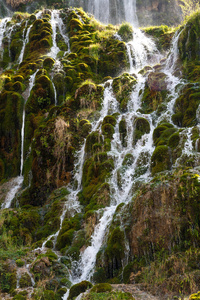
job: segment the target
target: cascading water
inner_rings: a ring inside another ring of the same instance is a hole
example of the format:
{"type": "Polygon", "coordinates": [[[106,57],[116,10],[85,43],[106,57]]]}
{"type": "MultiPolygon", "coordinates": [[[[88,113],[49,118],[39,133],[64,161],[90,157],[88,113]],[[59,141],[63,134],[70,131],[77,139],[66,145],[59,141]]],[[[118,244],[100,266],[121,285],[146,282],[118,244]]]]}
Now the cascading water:
{"type": "MultiPolygon", "coordinates": [[[[60,50],[58,46],[57,45],[56,39],[57,35],[57,27],[66,45],[68,50],[65,53],[65,54],[70,52],[70,47],[69,38],[64,29],[64,24],[62,18],[60,18],[58,10],[52,10],[51,15],[51,19],[52,33],[52,37],[53,45],[49,54],[49,56],[53,57],[56,61],[55,62],[55,68],[59,66],[60,64],[59,60],[55,59],[57,58],[57,55],[60,50]]],[[[55,105],[57,105],[57,93],[56,88],[53,82],[53,78],[50,79],[52,79],[53,89],[54,91],[55,105]]]]}
{"type": "Polygon", "coordinates": [[[3,18],[5,19],[1,20],[0,27],[0,51],[2,54],[2,45],[3,39],[5,35],[7,24],[11,19],[12,18],[6,17],[8,18],[3,18]]]}
{"type": "MultiPolygon", "coordinates": [[[[22,120],[21,137],[21,158],[20,171],[20,175],[21,177],[23,172],[24,156],[24,138],[25,122],[25,108],[26,102],[28,98],[28,96],[25,100],[23,111],[22,120]]],[[[30,95],[30,93],[33,87],[35,79],[36,74],[38,70],[34,73],[34,74],[30,76],[29,83],[29,91],[28,95],[30,95]]]]}
{"type": "Polygon", "coordinates": [[[53,58],[56,59],[57,57],[57,55],[60,50],[58,46],[57,45],[56,39],[57,33],[58,17],[58,11],[56,10],[52,10],[51,15],[51,21],[50,21],[52,28],[52,37],[53,45],[52,47],[49,55],[53,58]]]}
{"type": "MultiPolygon", "coordinates": [[[[136,11],[136,1],[132,0],[121,0],[123,1],[118,0],[114,2],[110,0],[93,0],[95,1],[89,0],[87,6],[86,5],[86,10],[94,15],[96,19],[100,20],[103,23],[107,24],[111,22],[116,24],[120,23],[124,21],[131,23],[134,27],[138,26],[138,21],[136,11]]],[[[71,1],[70,4],[73,5],[73,1],[71,1]]]]}
{"type": "MultiPolygon", "coordinates": [[[[113,81],[111,80],[107,81],[104,86],[104,99],[101,110],[99,120],[92,123],[92,131],[100,131],[101,125],[104,117],[111,114],[119,114],[115,128],[115,132],[111,144],[111,151],[108,152],[108,156],[114,159],[114,169],[109,180],[111,201],[109,206],[101,209],[97,212],[99,220],[91,237],[91,244],[82,253],[79,260],[72,262],[71,276],[70,279],[73,284],[85,280],[91,280],[95,268],[96,256],[106,239],[106,235],[110,224],[117,207],[121,203],[129,203],[134,192],[134,186],[138,183],[147,181],[151,179],[150,167],[152,154],[154,150],[153,139],[153,132],[156,126],[164,120],[172,123],[173,106],[178,95],[177,85],[180,84],[180,80],[172,74],[174,70],[178,55],[178,52],[174,51],[173,57],[168,57],[166,63],[162,66],[162,70],[165,74],[168,82],[167,89],[170,90],[168,103],[166,105],[166,112],[159,117],[154,113],[149,114],[141,113],[141,100],[147,79],[148,74],[143,76],[138,71],[148,64],[156,63],[160,60],[160,55],[157,50],[153,41],[149,39],[138,29],[134,29],[134,33],[133,40],[127,44],[127,50],[130,66],[130,73],[135,73],[137,82],[133,89],[127,108],[127,112],[121,113],[118,102],[115,97],[112,89],[113,81]],[[145,119],[149,125],[149,132],[144,134],[139,140],[133,141],[135,133],[135,122],[138,118],[145,119]],[[121,120],[126,120],[127,134],[125,144],[122,143],[119,131],[119,124],[121,120]],[[126,163],[124,162],[127,155],[132,158],[126,163]]],[[[71,217],[80,212],[82,209],[78,201],[78,194],[81,190],[81,186],[83,167],[85,156],[85,142],[77,154],[77,162],[74,168],[74,177],[75,187],[69,186],[67,187],[70,193],[66,198],[66,202],[63,206],[63,210],[60,219],[60,227],[58,231],[47,238],[39,249],[44,252],[46,242],[53,239],[53,251],[55,251],[55,247],[58,235],[62,227],[66,213],[68,211],[71,217]]],[[[69,40],[63,29],[63,23],[57,10],[53,10],[51,18],[53,46],[49,55],[56,59],[57,55],[60,50],[56,43],[57,27],[69,49],[69,40]]],[[[25,100],[22,119],[21,140],[21,155],[20,176],[16,178],[16,186],[11,191],[2,208],[9,208],[12,200],[23,181],[24,145],[25,109],[27,97],[25,100]]],[[[128,11],[125,11],[125,19],[133,24],[137,22],[134,3],[128,0],[121,1],[128,11]]],[[[191,154],[193,148],[191,136],[192,134],[192,129],[187,129],[182,133],[188,136],[185,145],[185,149],[183,154],[191,154]]],[[[23,34],[24,36],[24,44],[19,58],[19,62],[23,62],[25,47],[28,42],[31,26],[27,27],[28,23],[26,23],[23,34]]],[[[109,16],[104,10],[104,16],[101,16],[102,12],[99,1],[94,1],[94,11],[98,18],[105,18],[105,24],[109,20],[109,16]]],[[[35,80],[36,72],[30,77],[29,84],[29,95],[35,80]]],[[[57,93],[54,83],[55,105],[57,105],[57,93]]],[[[101,6],[109,6],[109,1],[104,0],[101,4],[101,6]]],[[[176,36],[173,43],[173,47],[177,47],[178,38],[176,36]]],[[[27,274],[29,271],[29,265],[27,265],[27,274]]],[[[62,298],[67,300],[67,294],[62,298]]],[[[4,35],[0,36],[0,43],[4,35]]],[[[127,245],[127,252],[130,250],[127,245]]],[[[34,282],[31,278],[33,287],[34,282]]]]}
{"type": "MultiPolygon", "coordinates": [[[[110,206],[99,210],[100,219],[94,230],[94,232],[91,237],[91,245],[87,247],[80,257],[80,261],[72,263],[72,272],[70,280],[74,283],[77,283],[83,280],[90,280],[93,274],[96,260],[96,256],[102,245],[113,216],[118,205],[123,202],[128,203],[131,199],[131,193],[134,183],[142,180],[143,182],[149,178],[150,174],[150,168],[149,170],[151,156],[154,150],[152,137],[154,128],[151,116],[142,114],[138,111],[140,107],[140,98],[145,85],[146,78],[136,72],[140,68],[144,67],[148,60],[148,56],[147,51],[157,51],[154,43],[146,38],[145,43],[146,47],[140,47],[137,49],[131,49],[135,57],[139,57],[139,52],[141,56],[140,60],[136,60],[135,67],[134,69],[130,62],[131,71],[137,73],[137,83],[132,93],[128,106],[128,111],[122,115],[118,120],[111,145],[111,150],[108,154],[109,156],[114,158],[115,166],[114,170],[109,181],[111,193],[111,201],[110,206]],[[150,125],[150,132],[146,134],[133,146],[134,125],[134,120],[139,117],[142,117],[147,119],[150,125]],[[127,124],[127,146],[123,146],[120,139],[120,135],[117,129],[122,118],[126,120],[127,124]],[[126,154],[131,154],[134,160],[125,169],[123,164],[126,154]],[[146,165],[144,165],[141,174],[136,174],[137,167],[140,167],[141,161],[143,161],[145,156],[146,165]],[[120,186],[118,180],[118,175],[119,171],[123,172],[120,186]]],[[[100,117],[98,122],[93,122],[92,131],[98,130],[105,116],[109,114],[118,113],[119,111],[119,104],[114,95],[112,89],[112,81],[108,81],[105,85],[104,98],[100,117]]],[[[143,41],[139,39],[139,34],[137,38],[141,45],[143,41]]],[[[68,293],[62,298],[66,300],[68,293]]],[[[132,57],[130,54],[130,58],[132,61],[132,57]]]]}
{"type": "Polygon", "coordinates": [[[24,53],[26,45],[27,44],[29,40],[29,36],[30,32],[32,26],[29,26],[28,30],[27,27],[28,21],[26,21],[25,27],[23,31],[23,44],[21,52],[18,60],[18,61],[20,65],[23,60],[24,54],[24,53]],[[25,33],[26,31],[26,35],[25,33]]]}
{"type": "MultiPolygon", "coordinates": [[[[23,181],[23,173],[24,155],[24,139],[25,121],[25,105],[28,98],[27,96],[25,99],[22,117],[21,137],[21,151],[20,170],[20,175],[12,180],[11,184],[11,188],[5,199],[4,203],[2,204],[1,209],[8,208],[11,206],[11,203],[19,189],[21,188],[23,181]]],[[[29,95],[33,87],[34,82],[37,71],[32,75],[31,75],[29,80],[28,95],[29,95]]]]}
{"type": "Polygon", "coordinates": [[[128,42],[127,45],[127,52],[129,60],[130,66],[130,72],[139,71],[143,67],[149,63],[151,63],[151,61],[150,56],[153,60],[154,63],[155,61],[155,56],[158,62],[160,58],[161,57],[156,47],[154,41],[149,38],[147,38],[145,34],[143,32],[136,28],[134,28],[132,41],[128,42]]]}
{"type": "MultiPolygon", "coordinates": [[[[29,41],[29,36],[31,29],[33,25],[30,25],[27,29],[28,23],[28,19],[25,24],[25,26],[23,32],[23,44],[22,49],[20,53],[20,55],[18,59],[18,63],[21,64],[22,60],[23,61],[25,49],[26,46],[29,41]]],[[[40,11],[35,15],[37,20],[39,18],[40,18],[42,14],[42,11],[40,11]]]]}

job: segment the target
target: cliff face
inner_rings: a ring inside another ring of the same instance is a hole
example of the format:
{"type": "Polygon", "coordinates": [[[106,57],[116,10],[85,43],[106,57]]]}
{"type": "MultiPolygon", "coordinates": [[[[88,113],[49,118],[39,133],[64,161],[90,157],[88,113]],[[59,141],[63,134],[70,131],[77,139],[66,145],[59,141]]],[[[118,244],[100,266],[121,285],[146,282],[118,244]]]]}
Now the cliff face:
{"type": "Polygon", "coordinates": [[[27,4],[33,1],[31,0],[6,0],[6,4],[9,6],[14,9],[18,7],[22,4],[27,4]]]}
{"type": "Polygon", "coordinates": [[[177,0],[170,1],[166,0],[137,0],[137,13],[139,21],[140,26],[157,25],[165,24],[169,26],[172,26],[176,24],[180,24],[180,23],[183,19],[183,13],[181,8],[177,0]]]}
{"type": "MultiPolygon", "coordinates": [[[[77,7],[82,7],[84,10],[94,14],[96,18],[98,18],[102,21],[109,23],[116,24],[122,23],[126,18],[127,13],[125,13],[126,5],[127,5],[125,1],[113,0],[107,1],[106,12],[109,12],[109,20],[105,21],[105,13],[103,3],[96,4],[92,2],[84,0],[69,0],[61,1],[59,0],[55,1],[43,0],[39,2],[30,0],[6,0],[6,4],[13,9],[18,9],[24,5],[32,3],[32,10],[40,7],[40,5],[53,6],[57,8],[68,7],[72,6],[77,7]],[[103,11],[97,13],[97,10],[103,11]],[[95,8],[95,5],[100,6],[95,8]]],[[[139,24],[139,26],[159,25],[164,24],[169,26],[178,24],[182,21],[183,17],[182,9],[179,5],[177,0],[168,1],[166,0],[144,0],[146,1],[136,0],[136,8],[139,24]]]]}
{"type": "MultiPolygon", "coordinates": [[[[17,13],[10,19],[4,19],[0,25],[4,34],[1,41],[0,66],[2,71],[0,78],[0,201],[3,205],[0,211],[0,293],[24,293],[13,298],[48,299],[61,300],[76,276],[85,280],[86,275],[80,277],[83,268],[80,260],[91,246],[90,258],[96,250],[94,262],[91,268],[92,280],[97,283],[138,283],[163,295],[172,294],[178,298],[198,290],[200,279],[199,265],[200,257],[200,125],[200,44],[200,17],[198,13],[176,32],[167,26],[151,27],[143,30],[154,38],[164,58],[174,35],[174,47],[167,58],[153,60],[159,54],[151,38],[126,23],[118,26],[101,24],[81,9],[65,9],[59,10],[45,9],[36,14],[17,13]],[[5,207],[13,182],[12,177],[18,176],[23,168],[23,185],[11,201],[11,205],[5,207]],[[27,295],[29,286],[35,290],[31,297],[27,295]],[[93,241],[97,241],[101,245],[93,247],[93,241]]],[[[164,11],[169,4],[147,3],[147,10],[164,11]]],[[[92,285],[84,280],[75,290],[81,292],[92,285]]]]}

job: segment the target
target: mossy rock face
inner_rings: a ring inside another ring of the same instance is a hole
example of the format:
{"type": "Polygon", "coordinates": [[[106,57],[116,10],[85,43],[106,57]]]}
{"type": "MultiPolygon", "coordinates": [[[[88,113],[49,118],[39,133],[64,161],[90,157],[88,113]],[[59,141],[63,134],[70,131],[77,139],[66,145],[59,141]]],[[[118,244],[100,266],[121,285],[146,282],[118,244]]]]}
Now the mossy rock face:
{"type": "Polygon", "coordinates": [[[151,72],[148,76],[148,78],[145,84],[145,88],[142,97],[141,101],[142,105],[142,112],[145,113],[150,113],[156,110],[161,103],[165,101],[167,94],[167,89],[166,74],[158,72],[151,72]]]}
{"type": "Polygon", "coordinates": [[[56,248],[59,250],[61,250],[68,247],[72,244],[73,239],[75,235],[75,231],[78,231],[81,227],[81,219],[82,215],[80,214],[76,214],[75,216],[69,219],[67,218],[64,219],[63,224],[61,231],[60,231],[57,239],[56,248]]]}
{"type": "Polygon", "coordinates": [[[15,92],[10,92],[2,91],[0,98],[0,117],[1,115],[0,122],[1,125],[0,134],[1,147],[0,152],[0,160],[1,158],[0,164],[2,172],[1,174],[2,178],[5,177],[17,176],[19,174],[20,146],[21,122],[21,116],[22,114],[24,101],[20,94],[15,92]]]}
{"type": "Polygon", "coordinates": [[[73,170],[75,147],[79,147],[79,144],[81,140],[81,136],[79,131],[77,131],[77,120],[72,118],[70,121],[64,118],[58,117],[58,118],[49,120],[48,126],[41,126],[37,131],[33,145],[32,144],[33,158],[31,168],[33,176],[32,179],[32,183],[30,188],[31,204],[37,203],[39,199],[44,201],[48,195],[46,192],[48,189],[48,194],[54,189],[63,186],[63,182],[69,182],[71,178],[71,171],[73,170]],[[41,197],[38,197],[39,189],[40,186],[43,186],[41,197]],[[52,171],[51,172],[48,165],[51,160],[52,171]],[[65,160],[61,159],[61,157],[65,157],[65,160]]]}
{"type": "Polygon", "coordinates": [[[127,73],[125,73],[119,77],[114,79],[113,82],[113,90],[117,100],[120,104],[120,109],[122,112],[126,112],[128,103],[130,101],[130,97],[133,90],[133,87],[136,83],[137,82],[135,78],[127,73]]]}
{"type": "Polygon", "coordinates": [[[1,291],[4,293],[12,293],[16,287],[17,280],[16,273],[16,266],[9,258],[7,261],[2,264],[1,268],[0,277],[0,283],[1,291]]]}
{"type": "Polygon", "coordinates": [[[72,300],[76,297],[81,293],[85,292],[88,289],[92,287],[92,284],[90,282],[86,281],[83,281],[79,283],[74,285],[70,288],[69,297],[68,295],[68,300],[72,300]]]}
{"type": "MultiPolygon", "coordinates": [[[[83,296],[82,300],[95,300],[101,298],[105,300],[113,299],[128,300],[132,300],[136,299],[132,297],[131,293],[127,292],[119,291],[115,290],[117,291],[104,292],[100,293],[101,294],[94,292],[90,292],[85,296],[83,296]]],[[[116,283],[119,282],[116,279],[114,280],[111,281],[116,283]]]]}
{"type": "MultiPolygon", "coordinates": [[[[103,143],[103,139],[101,135],[97,132],[92,132],[92,133],[88,135],[87,140],[86,138],[85,151],[86,153],[88,158],[93,155],[96,151],[97,148],[95,147],[94,149],[94,145],[98,143],[98,144],[102,145],[103,143]]],[[[100,150],[103,148],[98,148],[98,150],[100,150]]]]}
{"type": "Polygon", "coordinates": [[[158,49],[161,50],[165,50],[169,49],[174,32],[166,25],[163,25],[159,26],[154,26],[148,27],[144,29],[146,33],[154,38],[158,49]]]}
{"type": "Polygon", "coordinates": [[[122,119],[119,123],[120,141],[121,140],[123,146],[126,147],[127,145],[127,139],[126,141],[127,133],[127,127],[126,120],[124,119],[122,119]]]}
{"type": "Polygon", "coordinates": [[[101,284],[97,284],[93,286],[90,292],[99,293],[108,292],[112,291],[112,286],[110,284],[106,283],[99,283],[101,284]]]}
{"type": "Polygon", "coordinates": [[[43,61],[43,68],[47,70],[51,70],[55,62],[52,58],[49,57],[47,58],[43,61]]]}
{"type": "Polygon", "coordinates": [[[113,126],[117,125],[116,124],[116,118],[113,116],[109,116],[109,115],[105,117],[104,118],[102,125],[107,124],[111,124],[113,126]]]}
{"type": "Polygon", "coordinates": [[[170,157],[169,148],[166,146],[157,146],[152,155],[151,160],[151,165],[152,175],[154,175],[159,172],[167,170],[169,170],[171,166],[170,157]]]}
{"type": "Polygon", "coordinates": [[[134,158],[132,154],[128,153],[127,153],[124,158],[122,165],[125,166],[131,166],[133,164],[134,160],[134,158]]]}
{"type": "Polygon", "coordinates": [[[150,131],[150,125],[148,121],[144,118],[137,118],[134,122],[133,127],[134,125],[135,130],[134,131],[133,144],[135,145],[140,138],[141,140],[141,137],[145,134],[149,133],[150,131]]]}
{"type": "Polygon", "coordinates": [[[180,55],[180,59],[185,63],[187,63],[193,61],[198,61],[200,58],[200,50],[198,41],[200,21],[199,13],[195,13],[188,21],[187,24],[181,32],[181,33],[179,37],[178,44],[180,55]]]}
{"type": "Polygon", "coordinates": [[[113,133],[114,135],[115,130],[113,126],[111,124],[107,123],[108,124],[103,124],[102,127],[102,132],[105,137],[111,139],[113,138],[113,133]]]}
{"type": "Polygon", "coordinates": [[[82,179],[83,185],[83,189],[80,196],[80,201],[83,205],[87,205],[85,210],[97,209],[103,207],[109,203],[109,186],[105,184],[105,179],[109,178],[110,174],[114,167],[113,160],[111,159],[106,159],[106,155],[105,152],[102,156],[100,153],[100,157],[104,158],[103,161],[98,161],[98,153],[96,159],[96,163],[93,158],[91,158],[85,161],[83,169],[83,175],[82,179]],[[95,183],[98,182],[98,184],[95,183]]]}
{"type": "MultiPolygon", "coordinates": [[[[35,234],[37,240],[42,240],[58,230],[60,225],[60,216],[62,209],[62,201],[66,199],[66,198],[69,193],[67,189],[63,188],[59,188],[59,189],[54,190],[51,194],[48,199],[48,210],[45,206],[43,216],[43,224],[37,230],[35,234]]],[[[50,240],[46,243],[46,247],[51,248],[53,242],[50,240]]]]}
{"type": "Polygon", "coordinates": [[[24,273],[21,277],[19,281],[19,284],[20,288],[24,288],[32,286],[31,278],[30,277],[28,273],[24,273]]]}
{"type": "Polygon", "coordinates": [[[92,83],[84,82],[79,89],[76,90],[75,95],[76,107],[79,108],[83,109],[84,108],[88,108],[94,110],[100,108],[101,101],[103,96],[103,87],[92,83]]]}
{"type": "Polygon", "coordinates": [[[174,112],[175,112],[172,117],[174,124],[180,127],[184,127],[193,126],[197,124],[196,113],[198,107],[200,103],[199,99],[200,93],[200,89],[199,85],[187,84],[189,85],[185,85],[181,92],[180,96],[177,98],[174,107],[174,112]]]}
{"type": "Polygon", "coordinates": [[[118,33],[125,42],[127,42],[133,39],[133,30],[132,26],[128,23],[123,23],[120,27],[118,31],[118,33]]]}
{"type": "Polygon", "coordinates": [[[124,257],[125,243],[125,239],[124,232],[118,227],[116,227],[110,234],[108,239],[107,246],[105,250],[105,253],[108,266],[109,270],[109,277],[114,277],[114,273],[122,267],[122,260],[124,257]]]}
{"type": "Polygon", "coordinates": [[[172,134],[169,139],[168,142],[168,146],[173,149],[177,147],[179,144],[180,139],[179,132],[175,132],[177,133],[172,134]]]}

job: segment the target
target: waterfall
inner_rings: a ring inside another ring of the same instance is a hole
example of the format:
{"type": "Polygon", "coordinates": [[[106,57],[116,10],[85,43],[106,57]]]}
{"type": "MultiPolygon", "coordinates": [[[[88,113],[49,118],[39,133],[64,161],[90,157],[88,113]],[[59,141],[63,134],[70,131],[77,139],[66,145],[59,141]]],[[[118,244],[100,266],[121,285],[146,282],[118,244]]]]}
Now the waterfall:
{"type": "Polygon", "coordinates": [[[7,23],[12,19],[8,17],[6,19],[5,17],[2,21],[1,19],[0,28],[0,52],[2,56],[3,51],[2,42],[3,44],[3,39],[5,35],[7,27],[7,23]]]}
{"type": "Polygon", "coordinates": [[[130,68],[130,72],[137,71],[138,71],[142,68],[149,63],[152,63],[151,60],[155,63],[159,61],[161,57],[159,53],[153,40],[147,37],[146,36],[142,31],[134,27],[133,40],[127,43],[127,52],[129,60],[130,68]]]}
{"type": "Polygon", "coordinates": [[[130,0],[123,0],[124,9],[125,13],[125,21],[130,23],[131,24],[135,27],[139,26],[138,25],[138,20],[136,12],[136,1],[130,0]]]}
{"type": "MultiPolygon", "coordinates": [[[[144,182],[150,178],[150,169],[149,169],[151,157],[154,150],[153,141],[152,137],[154,128],[152,117],[149,115],[141,114],[139,111],[141,105],[140,101],[142,93],[141,92],[144,88],[146,78],[137,73],[139,66],[143,66],[148,62],[148,55],[147,51],[156,50],[156,48],[152,40],[146,38],[143,40],[144,36],[138,34],[137,39],[140,45],[147,45],[135,50],[133,48],[130,56],[132,59],[132,53],[139,56],[139,52],[142,56],[140,59],[131,70],[137,74],[137,83],[133,90],[128,106],[128,111],[122,114],[117,123],[115,129],[115,133],[111,145],[111,151],[108,153],[109,157],[113,157],[114,159],[115,166],[109,181],[111,193],[111,202],[109,206],[99,210],[98,213],[102,215],[91,237],[91,245],[89,246],[81,253],[79,261],[72,263],[72,272],[70,280],[71,280],[73,284],[85,280],[90,280],[93,274],[96,261],[96,256],[102,245],[116,209],[120,203],[128,203],[131,199],[133,185],[141,180],[144,182]],[[137,117],[142,117],[149,121],[150,129],[149,133],[143,135],[137,142],[135,146],[133,146],[134,126],[134,122],[137,117]],[[126,120],[128,128],[127,129],[127,147],[122,146],[119,133],[117,129],[122,118],[126,120]],[[133,161],[125,169],[123,166],[124,159],[127,154],[132,155],[133,161]],[[142,165],[143,169],[139,175],[135,171],[142,165]],[[118,183],[118,172],[121,172],[121,184],[118,183]],[[144,158],[146,164],[141,164],[144,158]]],[[[113,93],[112,86],[112,79],[105,83],[104,98],[101,110],[99,120],[92,124],[92,131],[96,131],[100,126],[104,117],[109,114],[119,113],[119,104],[113,93]]],[[[67,293],[62,299],[67,299],[67,293]]]]}
{"type": "MultiPolygon", "coordinates": [[[[21,187],[23,182],[23,173],[24,155],[24,141],[25,123],[25,105],[28,98],[27,96],[24,103],[24,105],[22,117],[21,137],[21,151],[20,170],[20,175],[12,180],[11,184],[11,188],[5,199],[4,203],[1,205],[1,209],[8,208],[11,206],[11,203],[17,193],[21,187]]],[[[28,91],[28,95],[30,95],[31,90],[32,90],[35,79],[36,74],[38,70],[34,73],[34,74],[30,76],[29,83],[28,91]]]]}
{"type": "Polygon", "coordinates": [[[53,45],[50,52],[49,56],[50,56],[55,59],[57,58],[57,55],[60,50],[58,46],[57,45],[56,39],[57,33],[58,18],[58,14],[57,10],[52,10],[51,15],[51,21],[50,21],[52,28],[53,34],[52,32],[52,37],[53,45]]]}
{"type": "Polygon", "coordinates": [[[94,15],[96,19],[100,20],[101,22],[106,24],[115,22],[113,23],[117,24],[120,23],[124,21],[128,22],[135,26],[138,26],[138,21],[136,11],[136,1],[134,0],[115,0],[117,1],[109,0],[89,0],[88,3],[86,10],[94,15]]]}
{"type": "Polygon", "coordinates": [[[31,27],[31,25],[27,30],[28,19],[25,24],[25,25],[22,36],[23,38],[23,44],[22,49],[20,55],[18,59],[18,62],[20,65],[23,60],[25,48],[27,43],[29,39],[29,35],[31,27]],[[25,34],[26,31],[26,36],[25,34]]]}
{"type": "MultiPolygon", "coordinates": [[[[25,100],[23,111],[22,120],[21,137],[21,158],[20,171],[20,175],[21,177],[23,172],[24,156],[24,140],[25,124],[25,108],[26,102],[28,98],[28,96],[25,100]]],[[[34,73],[34,74],[30,76],[29,83],[29,96],[31,91],[32,90],[35,79],[36,74],[38,70],[34,73]]]]}
{"type": "MultiPolygon", "coordinates": [[[[18,59],[18,62],[20,65],[23,60],[24,56],[25,48],[29,41],[29,36],[31,29],[33,25],[30,25],[27,29],[28,23],[29,20],[27,20],[25,24],[25,25],[22,36],[23,36],[23,44],[22,49],[20,55],[18,59]]],[[[42,11],[40,11],[35,15],[37,20],[39,18],[40,18],[42,14],[42,11]]]]}

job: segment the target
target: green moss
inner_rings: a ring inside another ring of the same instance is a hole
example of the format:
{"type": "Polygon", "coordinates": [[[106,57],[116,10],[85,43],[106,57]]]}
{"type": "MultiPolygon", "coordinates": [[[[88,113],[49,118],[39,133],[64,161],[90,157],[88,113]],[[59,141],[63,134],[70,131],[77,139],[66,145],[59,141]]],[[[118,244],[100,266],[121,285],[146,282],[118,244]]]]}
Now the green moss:
{"type": "Polygon", "coordinates": [[[166,74],[159,72],[151,72],[148,76],[148,78],[145,84],[145,87],[144,92],[141,99],[142,106],[141,112],[144,113],[150,113],[154,111],[158,108],[160,104],[166,100],[167,92],[166,74]]]}
{"type": "Polygon", "coordinates": [[[74,237],[75,235],[75,231],[79,230],[81,225],[81,219],[82,215],[80,214],[76,214],[75,216],[69,219],[67,218],[64,219],[63,223],[62,228],[59,233],[57,240],[56,247],[59,250],[61,250],[71,245],[74,237]]]}
{"type": "Polygon", "coordinates": [[[134,124],[133,124],[135,128],[133,142],[135,145],[140,138],[141,140],[141,137],[145,134],[150,132],[150,125],[148,121],[144,118],[137,118],[134,122],[134,124]]]}
{"type": "Polygon", "coordinates": [[[28,273],[24,273],[23,275],[22,273],[21,279],[20,277],[19,284],[20,288],[24,288],[32,286],[31,278],[30,277],[28,273]]]}
{"type": "Polygon", "coordinates": [[[98,133],[100,132],[91,132],[93,133],[89,134],[86,140],[85,149],[85,151],[87,155],[87,157],[90,157],[94,152],[94,150],[93,145],[97,143],[103,143],[103,141],[102,136],[98,133]]]}
{"type": "Polygon", "coordinates": [[[120,299],[121,300],[134,300],[134,299],[131,294],[127,292],[118,291],[114,291],[112,292],[106,292],[98,293],[92,292],[85,296],[83,296],[83,300],[107,300],[111,299],[116,300],[120,299]]]}
{"type": "Polygon", "coordinates": [[[55,62],[51,57],[47,57],[43,62],[43,68],[47,70],[51,70],[55,62]]]}
{"type": "Polygon", "coordinates": [[[121,140],[123,146],[126,147],[127,145],[126,136],[127,138],[127,127],[126,120],[122,118],[122,119],[119,123],[120,141],[121,140]]]}
{"type": "Polygon", "coordinates": [[[24,260],[18,259],[16,261],[17,266],[20,267],[24,266],[25,263],[24,260]]]}
{"type": "Polygon", "coordinates": [[[133,164],[134,160],[134,158],[132,154],[128,153],[127,153],[124,158],[122,165],[125,166],[131,166],[133,164]]]}
{"type": "Polygon", "coordinates": [[[118,33],[122,38],[125,42],[127,42],[133,39],[133,30],[132,26],[128,23],[122,23],[124,24],[120,25],[120,27],[118,31],[118,33]]]}
{"type": "Polygon", "coordinates": [[[95,292],[93,293],[97,293],[110,292],[112,290],[112,286],[110,284],[106,283],[102,283],[94,285],[90,291],[91,293],[95,292]]]}
{"type": "Polygon", "coordinates": [[[167,50],[170,46],[171,41],[174,34],[174,32],[172,28],[170,28],[166,25],[162,25],[160,26],[155,26],[144,28],[144,31],[148,34],[154,37],[156,42],[157,48],[160,50],[167,50]]]}
{"type": "Polygon", "coordinates": [[[197,125],[195,124],[197,123],[196,116],[196,111],[198,107],[199,103],[199,91],[200,89],[198,85],[188,84],[187,86],[186,84],[182,90],[180,95],[176,100],[174,108],[175,113],[172,117],[173,122],[178,126],[180,127],[184,126],[184,127],[197,125]]]}
{"type": "Polygon", "coordinates": [[[90,282],[86,281],[83,281],[79,283],[74,285],[70,288],[69,297],[68,295],[68,300],[71,300],[69,299],[73,300],[75,296],[76,297],[81,293],[85,292],[85,291],[93,286],[92,285],[90,282]]]}
{"type": "Polygon", "coordinates": [[[178,146],[180,139],[179,132],[175,132],[177,133],[172,134],[169,139],[168,141],[168,145],[169,147],[174,149],[175,148],[178,146]]]}
{"type": "Polygon", "coordinates": [[[170,157],[169,150],[167,146],[157,146],[152,155],[151,160],[151,165],[152,175],[154,175],[154,174],[165,170],[169,170],[170,168],[170,157]]]}
{"type": "Polygon", "coordinates": [[[104,118],[102,125],[107,124],[111,124],[113,126],[117,125],[116,124],[116,118],[113,116],[108,115],[105,117],[104,118]]]}
{"type": "Polygon", "coordinates": [[[120,269],[122,265],[122,260],[124,257],[124,253],[125,241],[124,232],[118,227],[116,227],[110,234],[108,239],[107,246],[105,252],[108,258],[108,261],[113,262],[115,261],[117,263],[112,266],[112,271],[113,273],[115,269],[120,269]]]}
{"type": "Polygon", "coordinates": [[[115,78],[113,81],[113,90],[115,94],[117,100],[120,104],[120,108],[122,112],[126,112],[127,110],[128,101],[130,100],[131,92],[132,94],[133,87],[136,83],[136,79],[132,76],[127,73],[122,73],[124,74],[119,77],[115,78]]]}
{"type": "Polygon", "coordinates": [[[113,126],[111,124],[107,123],[108,124],[103,124],[102,127],[102,132],[105,137],[111,139],[113,138],[113,135],[115,131],[113,126]]]}

